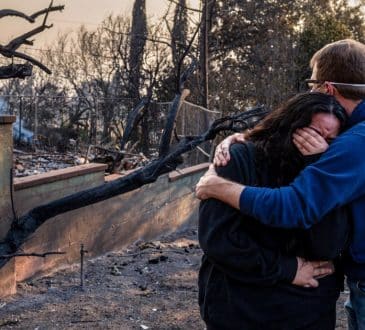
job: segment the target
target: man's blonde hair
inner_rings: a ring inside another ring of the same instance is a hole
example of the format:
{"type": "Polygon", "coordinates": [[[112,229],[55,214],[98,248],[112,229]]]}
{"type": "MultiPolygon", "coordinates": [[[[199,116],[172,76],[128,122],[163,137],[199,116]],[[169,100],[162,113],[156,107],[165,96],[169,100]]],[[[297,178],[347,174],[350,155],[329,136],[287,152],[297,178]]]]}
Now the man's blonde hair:
{"type": "MultiPolygon", "coordinates": [[[[312,69],[316,66],[318,76],[314,77],[318,80],[349,84],[365,84],[365,45],[357,41],[350,39],[345,39],[328,44],[314,54],[311,60],[310,65],[312,69]]],[[[365,99],[365,87],[339,85],[335,84],[334,86],[343,97],[354,100],[365,99]]]]}

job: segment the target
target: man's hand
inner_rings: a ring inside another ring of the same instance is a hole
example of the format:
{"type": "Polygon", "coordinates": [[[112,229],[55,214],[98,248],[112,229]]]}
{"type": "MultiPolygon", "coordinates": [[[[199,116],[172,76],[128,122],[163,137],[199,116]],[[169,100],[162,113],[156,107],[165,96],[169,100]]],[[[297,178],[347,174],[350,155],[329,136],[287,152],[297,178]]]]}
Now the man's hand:
{"type": "Polygon", "coordinates": [[[201,177],[196,187],[195,191],[196,197],[202,200],[204,200],[212,197],[212,195],[213,189],[215,185],[219,184],[219,182],[220,176],[219,178],[212,163],[209,167],[208,171],[201,177]]]}
{"type": "Polygon", "coordinates": [[[226,166],[230,159],[229,149],[230,145],[234,144],[235,143],[242,143],[245,141],[244,136],[244,134],[240,133],[236,133],[234,134],[229,136],[222,141],[216,148],[213,162],[215,166],[226,166]]]}
{"type": "Polygon", "coordinates": [[[305,127],[296,130],[293,135],[293,142],[303,156],[313,155],[315,154],[322,153],[327,150],[329,146],[326,140],[321,136],[317,130],[311,127],[305,127]]]}
{"type": "Polygon", "coordinates": [[[330,261],[307,261],[301,258],[297,257],[298,265],[297,272],[292,284],[305,287],[318,287],[318,283],[317,279],[324,277],[333,273],[334,271],[334,264],[330,261]]]}
{"type": "Polygon", "coordinates": [[[245,187],[242,185],[223,178],[217,175],[213,165],[211,165],[209,169],[200,179],[195,189],[196,197],[202,200],[210,198],[214,198],[223,202],[229,205],[234,208],[239,210],[239,206],[240,196],[245,187]]]}

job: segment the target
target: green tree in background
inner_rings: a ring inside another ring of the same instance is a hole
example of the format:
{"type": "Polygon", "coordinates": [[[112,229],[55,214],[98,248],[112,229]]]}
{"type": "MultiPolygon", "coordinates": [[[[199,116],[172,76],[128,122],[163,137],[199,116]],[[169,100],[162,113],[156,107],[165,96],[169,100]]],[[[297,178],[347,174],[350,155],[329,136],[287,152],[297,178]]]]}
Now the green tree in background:
{"type": "Polygon", "coordinates": [[[313,53],[327,43],[349,37],[364,41],[364,16],[361,10],[362,3],[356,6],[350,6],[347,0],[313,0],[297,0],[289,1],[267,0],[253,1],[241,0],[237,1],[229,0],[217,2],[214,15],[210,46],[212,75],[210,85],[212,104],[224,112],[234,109],[241,109],[248,105],[259,103],[272,107],[276,105],[291,94],[298,92],[302,80],[309,77],[308,63],[313,53]]]}
{"type": "Polygon", "coordinates": [[[310,73],[309,62],[314,53],[328,43],[347,38],[352,38],[364,42],[365,38],[365,34],[364,15],[361,9],[363,5],[361,3],[356,6],[349,6],[348,0],[331,0],[322,4],[319,3],[317,9],[313,8],[307,11],[303,21],[303,25],[298,41],[298,55],[296,59],[298,82],[299,90],[302,86],[301,82],[310,77],[310,73]]]}

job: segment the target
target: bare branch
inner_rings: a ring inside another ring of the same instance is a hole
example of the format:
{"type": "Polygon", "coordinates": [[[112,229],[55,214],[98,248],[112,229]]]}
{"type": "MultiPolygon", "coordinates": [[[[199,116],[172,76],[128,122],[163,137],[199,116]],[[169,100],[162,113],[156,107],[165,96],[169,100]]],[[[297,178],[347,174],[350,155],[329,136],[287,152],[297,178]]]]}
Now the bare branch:
{"type": "Polygon", "coordinates": [[[47,8],[34,13],[32,15],[28,15],[22,12],[16,11],[18,10],[6,9],[0,10],[0,19],[4,17],[10,16],[14,16],[18,17],[23,18],[29,22],[34,23],[36,18],[39,16],[44,14],[48,12],[58,11],[62,11],[64,9],[64,5],[60,5],[58,6],[51,6],[47,8]]]}
{"type": "Polygon", "coordinates": [[[34,13],[30,17],[35,19],[36,18],[41,15],[45,14],[46,13],[48,14],[50,12],[58,11],[62,12],[65,6],[63,5],[55,6],[53,7],[51,1],[51,6],[47,8],[34,13]]]}
{"type": "Polygon", "coordinates": [[[9,51],[14,51],[20,47],[23,43],[29,44],[29,42],[30,41],[26,40],[33,36],[44,31],[44,30],[52,27],[52,25],[48,26],[46,25],[42,25],[30,31],[23,34],[9,42],[7,45],[3,46],[2,47],[9,51]]]}
{"type": "Polygon", "coordinates": [[[1,54],[6,57],[10,58],[14,57],[23,59],[28,61],[37,66],[44,71],[49,74],[51,74],[51,71],[44,65],[32,57],[22,53],[14,51],[10,51],[0,45],[0,54],[1,54]]]}
{"type": "MultiPolygon", "coordinates": [[[[202,11],[198,9],[193,8],[185,6],[186,9],[190,11],[201,13],[202,13],[202,11]]],[[[173,3],[177,5],[177,6],[181,6],[181,5],[178,1],[172,0],[167,0],[171,3],[173,3]]]]}
{"type": "Polygon", "coordinates": [[[181,79],[181,71],[183,63],[185,58],[189,52],[191,48],[196,37],[197,36],[201,26],[201,21],[200,21],[191,39],[190,39],[189,43],[181,57],[178,64],[177,78],[178,78],[176,89],[177,90],[179,90],[182,82],[181,79]]]}
{"type": "Polygon", "coordinates": [[[9,9],[3,9],[5,10],[0,10],[0,19],[4,17],[10,16],[14,16],[23,18],[27,20],[28,22],[33,23],[35,22],[34,18],[23,13],[15,10],[9,9]]]}
{"type": "MultiPolygon", "coordinates": [[[[53,6],[53,0],[50,3],[49,7],[40,11],[36,12],[30,16],[28,16],[23,13],[15,11],[9,10],[4,10],[0,11],[0,17],[11,16],[16,16],[21,17],[33,23],[38,16],[45,14],[45,16],[42,24],[36,28],[19,36],[12,40],[5,46],[0,45],[0,54],[6,57],[11,58],[15,57],[23,59],[28,61],[37,66],[44,71],[50,74],[51,72],[48,68],[37,60],[30,56],[16,51],[19,47],[25,44],[28,45],[33,45],[33,41],[28,39],[35,35],[42,32],[46,29],[50,28],[54,25],[46,25],[46,23],[49,13],[53,11],[62,11],[64,8],[64,6],[53,6]]],[[[17,72],[26,72],[21,70],[17,72]]],[[[24,74],[19,75],[24,77],[24,74]]]]}

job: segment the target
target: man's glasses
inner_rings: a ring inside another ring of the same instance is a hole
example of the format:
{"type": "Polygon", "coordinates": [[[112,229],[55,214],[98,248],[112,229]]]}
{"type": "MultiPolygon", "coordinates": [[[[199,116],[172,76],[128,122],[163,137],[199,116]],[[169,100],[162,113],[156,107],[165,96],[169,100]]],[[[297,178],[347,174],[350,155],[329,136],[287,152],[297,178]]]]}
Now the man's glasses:
{"type": "Polygon", "coordinates": [[[311,90],[315,88],[320,86],[326,82],[323,80],[307,79],[305,79],[305,81],[307,88],[311,90]]]}
{"type": "Polygon", "coordinates": [[[318,87],[319,87],[326,82],[329,84],[334,85],[342,86],[359,87],[365,87],[365,84],[349,83],[344,83],[334,82],[322,80],[309,79],[305,79],[305,82],[308,88],[311,89],[318,87]]]}

